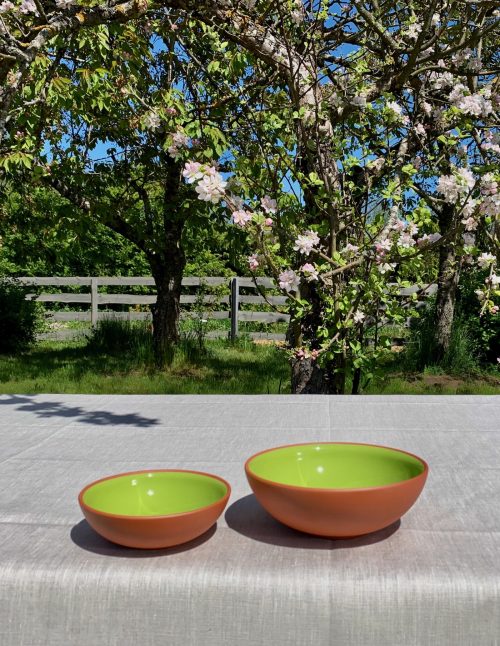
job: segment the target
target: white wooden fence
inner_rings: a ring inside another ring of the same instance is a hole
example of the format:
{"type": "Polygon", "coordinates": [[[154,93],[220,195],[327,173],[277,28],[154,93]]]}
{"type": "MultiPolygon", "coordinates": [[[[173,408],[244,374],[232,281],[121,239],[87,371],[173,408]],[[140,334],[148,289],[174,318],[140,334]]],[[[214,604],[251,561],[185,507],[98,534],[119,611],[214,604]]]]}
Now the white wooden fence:
{"type": "MultiPolygon", "coordinates": [[[[185,277],[182,281],[183,288],[197,288],[198,294],[181,294],[181,305],[186,306],[181,313],[181,317],[201,318],[207,320],[230,320],[230,330],[211,331],[206,335],[211,338],[228,336],[233,339],[239,335],[239,322],[257,322],[271,324],[289,321],[289,315],[279,310],[286,307],[287,297],[265,292],[276,291],[276,283],[270,278],[260,277],[256,279],[258,288],[252,278],[244,277],[185,277]],[[249,311],[241,308],[241,305],[267,305],[268,311],[249,311]],[[217,289],[223,286],[227,288],[226,295],[209,294],[210,289],[217,289]],[[206,311],[202,310],[204,305],[208,305],[206,311]]],[[[68,305],[83,304],[90,306],[87,310],[67,311],[45,311],[49,320],[59,322],[80,321],[90,323],[92,327],[101,319],[142,320],[151,320],[151,311],[112,311],[101,306],[143,306],[153,304],[156,300],[156,294],[141,295],[125,293],[98,292],[101,287],[154,287],[153,277],[19,277],[20,282],[38,287],[65,287],[90,288],[85,293],[50,293],[28,294],[26,298],[45,303],[56,303],[68,305]]],[[[399,290],[402,297],[421,291],[423,296],[435,293],[436,285],[429,285],[422,291],[421,287],[415,285],[399,290]]],[[[280,340],[285,338],[284,333],[250,332],[250,338],[280,340]]],[[[68,336],[68,333],[59,335],[53,333],[51,338],[68,336]]]]}

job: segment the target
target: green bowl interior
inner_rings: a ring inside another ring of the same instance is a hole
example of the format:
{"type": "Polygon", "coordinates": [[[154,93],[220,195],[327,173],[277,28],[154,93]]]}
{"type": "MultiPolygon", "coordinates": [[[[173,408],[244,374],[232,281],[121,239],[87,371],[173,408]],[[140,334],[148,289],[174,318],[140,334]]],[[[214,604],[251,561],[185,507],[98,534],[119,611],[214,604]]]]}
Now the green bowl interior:
{"type": "Polygon", "coordinates": [[[278,483],[300,487],[343,489],[379,487],[410,479],[422,473],[425,468],[424,463],[415,457],[389,448],[351,444],[307,444],[274,449],[256,456],[248,464],[249,471],[258,477],[278,483]]]}
{"type": "Polygon", "coordinates": [[[124,475],[101,481],[91,486],[84,494],[82,499],[85,504],[96,510],[108,513],[127,516],[163,516],[191,511],[208,506],[222,499],[227,494],[227,486],[222,482],[207,475],[179,471],[165,472],[153,472],[124,475]]]}

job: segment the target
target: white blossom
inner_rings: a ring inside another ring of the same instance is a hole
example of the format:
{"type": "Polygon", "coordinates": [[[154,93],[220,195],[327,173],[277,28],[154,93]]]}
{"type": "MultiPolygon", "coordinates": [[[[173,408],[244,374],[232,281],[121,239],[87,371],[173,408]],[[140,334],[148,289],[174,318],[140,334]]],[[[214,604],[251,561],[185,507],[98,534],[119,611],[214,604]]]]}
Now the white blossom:
{"type": "Polygon", "coordinates": [[[62,9],[66,9],[71,6],[74,5],[76,0],[55,0],[55,1],[57,8],[62,9]]]}
{"type": "Polygon", "coordinates": [[[268,196],[267,195],[262,198],[260,202],[263,209],[266,213],[270,213],[272,214],[276,213],[277,208],[277,204],[276,200],[272,199],[268,196]]]}
{"type": "Polygon", "coordinates": [[[243,228],[245,227],[248,222],[252,220],[252,214],[244,210],[239,210],[232,213],[232,217],[233,223],[243,228]]]}
{"type": "Polygon", "coordinates": [[[198,162],[187,161],[182,174],[189,184],[193,183],[198,180],[203,178],[204,174],[202,165],[198,162]]]}
{"type": "Polygon", "coordinates": [[[489,253],[483,253],[477,258],[477,263],[481,269],[485,269],[496,261],[496,257],[493,254],[489,253]]]}
{"type": "Polygon", "coordinates": [[[317,270],[313,264],[309,263],[305,263],[301,268],[302,273],[304,273],[305,277],[308,282],[317,281],[319,275],[317,270]]]}
{"type": "Polygon", "coordinates": [[[146,129],[155,130],[159,128],[161,124],[161,120],[158,114],[153,111],[148,112],[143,121],[144,125],[146,129]]]}
{"type": "Polygon", "coordinates": [[[305,234],[299,235],[295,241],[294,250],[306,255],[310,254],[313,249],[318,245],[320,241],[319,237],[316,232],[310,230],[305,232],[305,234]]]}
{"type": "Polygon", "coordinates": [[[415,241],[411,236],[409,233],[402,233],[399,238],[397,242],[398,246],[402,247],[403,248],[410,248],[415,245],[415,241]]]}
{"type": "Polygon", "coordinates": [[[407,27],[404,33],[410,38],[414,40],[418,38],[419,33],[422,31],[423,27],[420,23],[413,23],[407,27]]]}
{"type": "Polygon", "coordinates": [[[195,189],[198,194],[198,198],[203,201],[212,202],[210,203],[217,204],[224,196],[224,194],[227,183],[217,171],[216,173],[205,174],[201,180],[197,185],[195,189]]]}
{"type": "Polygon", "coordinates": [[[378,271],[382,274],[384,274],[391,271],[396,267],[396,263],[382,263],[378,265],[378,271]]]}

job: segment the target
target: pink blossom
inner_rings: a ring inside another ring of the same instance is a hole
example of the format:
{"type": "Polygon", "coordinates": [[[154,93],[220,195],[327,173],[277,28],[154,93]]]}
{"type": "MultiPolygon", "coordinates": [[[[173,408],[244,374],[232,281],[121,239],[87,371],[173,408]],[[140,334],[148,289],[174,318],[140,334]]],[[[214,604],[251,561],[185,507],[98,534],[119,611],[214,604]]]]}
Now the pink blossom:
{"type": "Polygon", "coordinates": [[[391,227],[392,230],[400,232],[404,230],[405,228],[405,224],[402,220],[398,219],[391,227]]]}
{"type": "Polygon", "coordinates": [[[302,265],[301,270],[305,275],[307,281],[310,282],[317,280],[318,280],[318,272],[314,266],[310,263],[304,263],[306,264],[302,265]]]}
{"type": "Polygon", "coordinates": [[[464,225],[465,227],[465,231],[469,231],[468,232],[476,230],[478,226],[478,222],[472,217],[467,218],[461,221],[464,225]]]}
{"type": "Polygon", "coordinates": [[[299,278],[295,272],[292,269],[281,272],[279,276],[279,284],[280,288],[286,290],[287,292],[296,291],[298,290],[299,282],[299,278]]]}
{"type": "Polygon", "coordinates": [[[303,234],[298,236],[295,242],[294,250],[298,251],[306,255],[310,254],[313,249],[318,245],[320,241],[319,237],[316,232],[309,230],[303,234]]]}
{"type": "Polygon", "coordinates": [[[202,169],[202,165],[198,162],[189,161],[185,163],[185,166],[182,174],[189,184],[193,183],[197,180],[202,179],[204,174],[202,169]]]}
{"type": "Polygon", "coordinates": [[[417,123],[414,128],[414,132],[418,135],[424,136],[426,135],[426,131],[424,126],[420,123],[417,123]]]}
{"type": "Polygon", "coordinates": [[[245,227],[248,222],[252,220],[252,214],[244,210],[239,210],[232,213],[232,217],[233,223],[243,228],[245,227]]]}
{"type": "Polygon", "coordinates": [[[15,6],[10,0],[6,0],[0,4],[0,14],[2,14],[15,8],[15,6]]]}
{"type": "Polygon", "coordinates": [[[273,214],[276,213],[277,208],[277,204],[276,200],[272,199],[268,196],[266,194],[261,200],[261,205],[264,211],[267,213],[273,214]]]}
{"type": "Polygon", "coordinates": [[[475,116],[481,116],[485,117],[491,114],[493,107],[491,102],[482,93],[468,94],[463,94],[466,90],[465,86],[459,85],[450,95],[449,102],[465,114],[469,114],[475,116]]]}
{"type": "Polygon", "coordinates": [[[432,112],[432,105],[429,103],[425,101],[422,104],[422,108],[425,114],[429,116],[432,112]]]}
{"type": "Polygon", "coordinates": [[[480,212],[484,215],[492,217],[497,217],[500,213],[500,194],[492,195],[486,196],[483,200],[480,205],[480,212]]]}
{"type": "Polygon", "coordinates": [[[500,309],[498,305],[492,305],[489,309],[490,313],[494,315],[498,313],[499,309],[500,309]]]}
{"type": "Polygon", "coordinates": [[[407,232],[410,236],[414,236],[418,233],[419,229],[417,225],[413,222],[409,222],[407,226],[407,232]]]}
{"type": "Polygon", "coordinates": [[[490,151],[496,153],[500,153],[500,134],[489,131],[485,136],[485,141],[481,145],[481,149],[485,151],[490,151]]]}
{"type": "Polygon", "coordinates": [[[347,254],[348,255],[353,255],[359,251],[359,247],[350,243],[347,243],[343,249],[341,250],[342,252],[347,254]]]}
{"type": "Polygon", "coordinates": [[[176,132],[171,134],[173,142],[174,145],[178,147],[184,147],[188,145],[189,139],[185,133],[178,131],[176,132]]]}
{"type": "Polygon", "coordinates": [[[252,254],[252,255],[247,258],[249,259],[247,259],[250,270],[254,271],[255,270],[259,267],[259,263],[257,254],[252,254]]]}
{"type": "Polygon", "coordinates": [[[264,224],[266,225],[264,226],[272,227],[274,223],[272,219],[273,218],[267,217],[269,218],[266,218],[264,224]]]}
{"type": "Polygon", "coordinates": [[[491,173],[486,173],[481,179],[480,186],[481,184],[481,194],[486,196],[491,195],[495,195],[498,190],[498,184],[493,174],[491,173]]]}
{"type": "Polygon", "coordinates": [[[455,203],[459,200],[460,196],[466,195],[473,187],[475,183],[474,177],[471,171],[464,168],[460,168],[452,175],[444,175],[439,178],[437,187],[437,191],[443,195],[445,201],[449,203],[455,203]]]}
{"type": "Polygon", "coordinates": [[[20,13],[26,14],[31,13],[35,13],[33,14],[38,15],[38,11],[35,2],[32,0],[24,0],[21,4],[18,9],[20,13]]]}
{"type": "Polygon", "coordinates": [[[429,77],[431,84],[434,89],[441,89],[452,86],[455,81],[452,73],[446,72],[440,72],[434,71],[430,73],[429,77]]]}
{"type": "Polygon", "coordinates": [[[171,116],[175,116],[177,113],[177,112],[176,108],[172,107],[167,107],[165,110],[166,113],[171,116]]]}
{"type": "Polygon", "coordinates": [[[407,233],[402,233],[399,238],[397,242],[398,246],[402,247],[403,248],[409,248],[415,245],[415,241],[413,240],[412,236],[407,233]]]}
{"type": "Polygon", "coordinates": [[[377,252],[381,252],[385,253],[386,251],[390,251],[392,247],[392,241],[388,238],[385,239],[375,244],[375,248],[377,252]]]}

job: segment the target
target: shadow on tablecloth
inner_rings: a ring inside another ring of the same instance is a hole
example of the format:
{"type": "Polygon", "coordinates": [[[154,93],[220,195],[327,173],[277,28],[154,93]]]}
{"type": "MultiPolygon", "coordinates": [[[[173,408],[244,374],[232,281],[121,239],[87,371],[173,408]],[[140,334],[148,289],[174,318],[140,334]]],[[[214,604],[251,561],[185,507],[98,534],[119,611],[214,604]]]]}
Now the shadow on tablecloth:
{"type": "Polygon", "coordinates": [[[54,401],[42,401],[40,395],[35,399],[29,396],[7,395],[0,398],[0,406],[14,406],[16,410],[35,414],[42,419],[47,419],[52,417],[73,418],[78,422],[99,426],[111,425],[132,426],[139,428],[149,428],[160,423],[159,419],[146,417],[134,412],[119,414],[102,410],[88,410],[80,406],[69,406],[62,402],[54,401]]]}
{"type": "Polygon", "coordinates": [[[331,539],[313,536],[291,529],[272,518],[260,505],[255,496],[251,494],[236,501],[226,510],[225,517],[228,526],[235,531],[247,537],[257,541],[279,546],[306,549],[326,550],[341,549],[361,547],[377,543],[390,537],[399,529],[401,522],[400,520],[381,530],[363,536],[347,539],[331,539]]]}
{"type": "Polygon", "coordinates": [[[181,545],[163,549],[137,549],[120,546],[109,541],[102,537],[93,530],[86,520],[82,520],[71,529],[70,536],[71,540],[79,547],[87,551],[101,555],[125,558],[147,558],[159,556],[165,556],[177,554],[195,548],[209,540],[215,533],[217,529],[217,524],[215,524],[202,535],[195,539],[181,545]]]}

